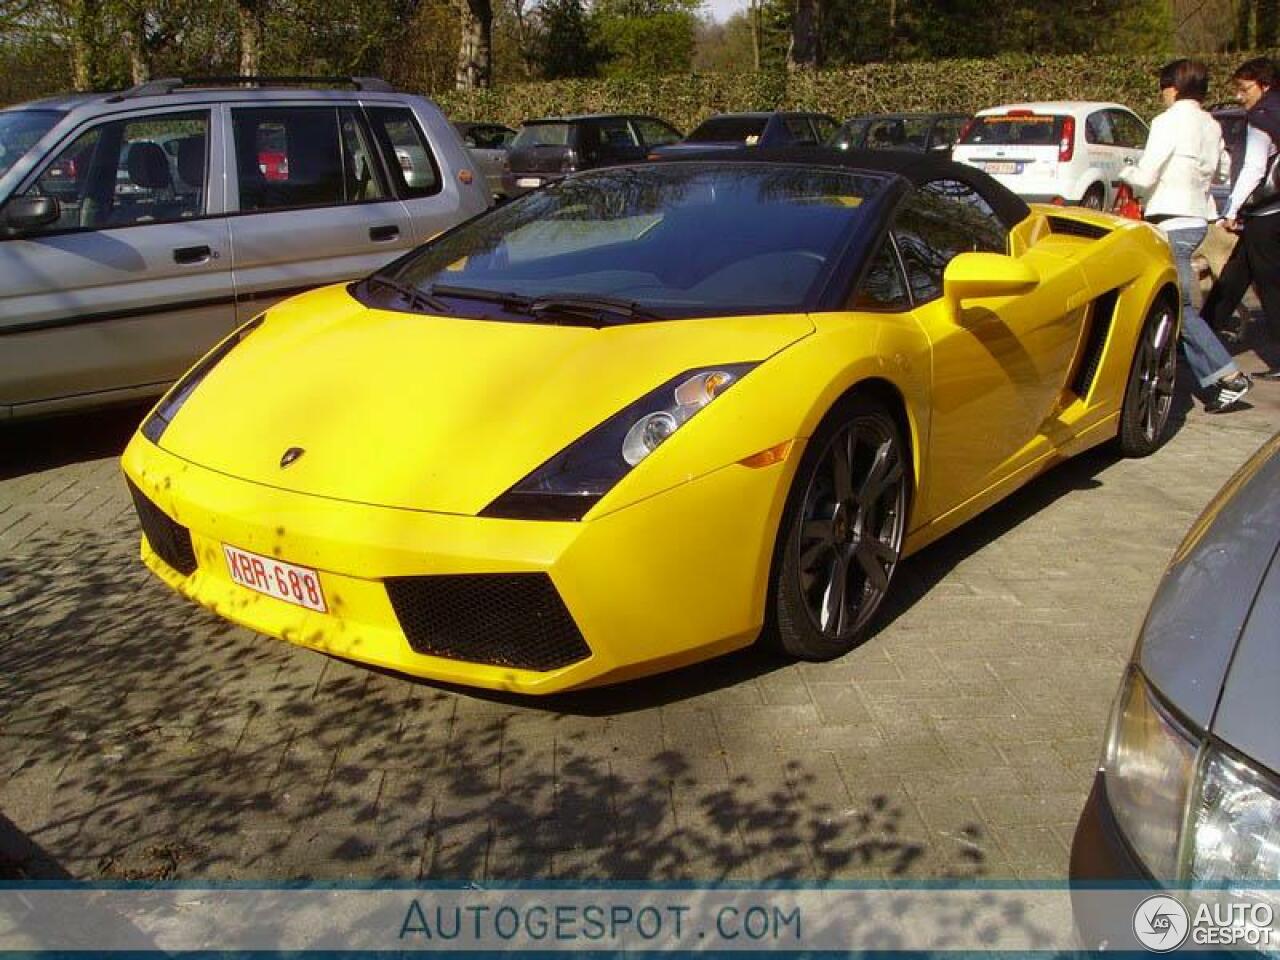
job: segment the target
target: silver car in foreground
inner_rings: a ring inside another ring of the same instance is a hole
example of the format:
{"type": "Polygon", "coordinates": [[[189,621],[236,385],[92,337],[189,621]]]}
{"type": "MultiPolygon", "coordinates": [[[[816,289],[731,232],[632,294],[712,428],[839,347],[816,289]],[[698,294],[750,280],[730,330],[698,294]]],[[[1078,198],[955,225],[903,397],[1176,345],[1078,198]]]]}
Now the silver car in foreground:
{"type": "MultiPolygon", "coordinates": [[[[1071,876],[1080,891],[1095,882],[1224,889],[1264,905],[1280,918],[1280,462],[1280,434],[1276,434],[1235,474],[1197,520],[1174,556],[1154,598],[1118,696],[1099,769],[1072,845],[1071,876]]],[[[1076,922],[1087,945],[1123,950],[1140,949],[1128,929],[1134,910],[1125,897],[1107,900],[1076,893],[1076,922]]]]}
{"type": "Polygon", "coordinates": [[[118,94],[80,94],[47,99],[0,111],[0,419],[41,414],[158,394],[205,351],[238,325],[285,296],[308,288],[367,275],[396,256],[488,207],[487,187],[457,134],[432,102],[369,79],[345,79],[338,89],[314,89],[249,78],[229,83],[157,80],[118,94]],[[412,176],[407,176],[399,153],[407,147],[413,150],[412,176]]]}

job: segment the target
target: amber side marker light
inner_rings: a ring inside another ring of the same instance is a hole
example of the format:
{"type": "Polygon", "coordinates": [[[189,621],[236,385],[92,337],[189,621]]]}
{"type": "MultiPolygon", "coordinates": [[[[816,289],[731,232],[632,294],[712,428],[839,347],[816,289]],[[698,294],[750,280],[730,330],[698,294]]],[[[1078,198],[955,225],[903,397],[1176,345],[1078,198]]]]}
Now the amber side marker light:
{"type": "Polygon", "coordinates": [[[472,183],[474,179],[473,173],[468,169],[459,169],[457,176],[459,181],[464,184],[468,185],[472,183]]]}
{"type": "Polygon", "coordinates": [[[784,461],[787,457],[794,441],[789,440],[740,460],[739,464],[752,468],[763,468],[784,461]]]}

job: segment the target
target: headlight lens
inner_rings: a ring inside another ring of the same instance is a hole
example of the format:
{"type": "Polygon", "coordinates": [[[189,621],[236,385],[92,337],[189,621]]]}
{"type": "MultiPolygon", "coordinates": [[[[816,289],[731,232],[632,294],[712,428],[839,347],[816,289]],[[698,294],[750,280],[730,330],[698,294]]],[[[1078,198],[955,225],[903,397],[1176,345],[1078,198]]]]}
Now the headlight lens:
{"type": "Polygon", "coordinates": [[[685,372],[652,391],[596,427],[528,475],[482,511],[481,516],[526,519],[579,520],[617,482],[700,411],[752,369],[756,363],[738,363],[685,372]]]}
{"type": "Polygon", "coordinates": [[[1119,825],[1135,851],[1157,879],[1175,883],[1177,877],[1180,831],[1194,771],[1198,742],[1160,706],[1139,670],[1132,667],[1120,694],[1111,723],[1103,763],[1107,796],[1119,825]]]}
{"type": "Polygon", "coordinates": [[[1206,752],[1201,778],[1188,821],[1191,834],[1188,841],[1189,879],[1191,885],[1238,889],[1263,887],[1272,889],[1250,891],[1280,910],[1280,891],[1273,888],[1280,873],[1280,785],[1214,746],[1206,752]]]}
{"type": "Polygon", "coordinates": [[[178,412],[205,377],[231,350],[263,322],[266,314],[261,314],[244,324],[207,354],[176,383],[159,403],[140,429],[144,436],[153,443],[157,443],[178,412]]]}

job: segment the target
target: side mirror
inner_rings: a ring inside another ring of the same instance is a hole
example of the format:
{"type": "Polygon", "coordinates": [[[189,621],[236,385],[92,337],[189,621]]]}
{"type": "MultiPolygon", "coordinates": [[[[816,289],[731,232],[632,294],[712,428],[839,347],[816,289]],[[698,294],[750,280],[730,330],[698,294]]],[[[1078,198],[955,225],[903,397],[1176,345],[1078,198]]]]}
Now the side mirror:
{"type": "Polygon", "coordinates": [[[1021,294],[1033,290],[1040,281],[1036,271],[1020,259],[1000,254],[972,252],[960,254],[953,258],[944,272],[944,294],[957,311],[962,300],[1021,294]]]}
{"type": "Polygon", "coordinates": [[[21,232],[57,222],[61,215],[61,207],[57,198],[45,196],[20,196],[10,200],[3,209],[2,222],[4,226],[15,232],[21,232]]]}

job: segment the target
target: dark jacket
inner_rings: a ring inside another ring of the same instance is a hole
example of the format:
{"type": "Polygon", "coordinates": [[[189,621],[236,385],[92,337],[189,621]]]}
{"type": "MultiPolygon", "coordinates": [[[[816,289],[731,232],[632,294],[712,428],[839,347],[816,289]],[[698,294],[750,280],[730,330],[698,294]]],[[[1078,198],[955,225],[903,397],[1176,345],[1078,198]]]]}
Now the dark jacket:
{"type": "MultiPolygon", "coordinates": [[[[1272,212],[1280,206],[1280,153],[1269,164],[1262,180],[1241,206],[1240,213],[1246,216],[1272,212]]],[[[1271,89],[1246,113],[1248,124],[1266,133],[1276,146],[1280,148],[1280,90],[1271,89]]]]}

